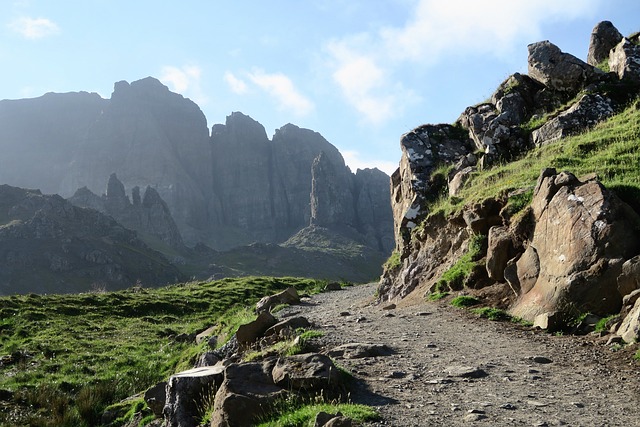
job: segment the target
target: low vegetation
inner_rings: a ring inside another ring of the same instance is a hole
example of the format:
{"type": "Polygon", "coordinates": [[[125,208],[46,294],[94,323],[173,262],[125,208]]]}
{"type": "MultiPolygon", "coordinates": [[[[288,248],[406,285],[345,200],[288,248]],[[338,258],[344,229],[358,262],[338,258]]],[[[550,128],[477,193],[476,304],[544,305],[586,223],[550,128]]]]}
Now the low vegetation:
{"type": "Polygon", "coordinates": [[[454,265],[442,274],[435,287],[436,293],[440,293],[449,290],[458,289],[462,288],[465,280],[471,273],[473,269],[478,263],[478,258],[482,256],[483,251],[483,247],[486,243],[486,236],[480,235],[476,235],[471,238],[468,250],[464,255],[460,257],[454,265]]]}
{"type": "MultiPolygon", "coordinates": [[[[96,425],[102,413],[107,406],[142,391],[180,369],[192,367],[195,358],[202,348],[194,345],[194,334],[216,324],[221,343],[232,334],[236,327],[254,315],[249,307],[263,296],[276,293],[292,286],[304,293],[319,292],[327,283],[310,279],[257,277],[248,277],[170,286],[157,289],[137,287],[117,292],[56,295],[17,295],[0,298],[0,391],[12,397],[7,401],[16,409],[14,413],[0,409],[0,425],[69,426],[96,425]]],[[[132,403],[140,410],[144,409],[144,401],[132,403]]]]}
{"type": "Polygon", "coordinates": [[[456,297],[451,300],[451,305],[455,307],[461,308],[473,306],[479,304],[480,302],[478,299],[472,296],[468,295],[461,295],[456,297]]]}
{"type": "Polygon", "coordinates": [[[264,422],[258,425],[258,427],[287,427],[312,426],[315,418],[318,413],[322,411],[335,414],[337,411],[357,422],[372,421],[379,419],[378,413],[370,407],[365,405],[345,403],[340,404],[328,403],[302,404],[295,402],[284,402],[278,410],[278,414],[265,420],[264,422]]]}
{"type": "MultiPolygon", "coordinates": [[[[458,211],[466,204],[477,203],[500,194],[507,194],[515,190],[533,188],[541,170],[548,167],[554,167],[560,171],[567,170],[579,177],[595,173],[601,182],[634,208],[640,212],[640,152],[637,148],[640,140],[640,101],[635,101],[622,112],[599,124],[583,134],[565,138],[561,141],[532,150],[518,160],[504,163],[485,170],[474,172],[456,198],[444,196],[432,206],[432,213],[442,212],[447,213],[458,211]]],[[[527,195],[517,195],[515,200],[510,200],[516,210],[526,202],[527,195]]]]}
{"type": "Polygon", "coordinates": [[[470,310],[475,314],[482,318],[486,318],[493,321],[508,321],[512,319],[512,316],[505,311],[504,310],[491,307],[480,307],[482,308],[477,308],[470,310]]]}

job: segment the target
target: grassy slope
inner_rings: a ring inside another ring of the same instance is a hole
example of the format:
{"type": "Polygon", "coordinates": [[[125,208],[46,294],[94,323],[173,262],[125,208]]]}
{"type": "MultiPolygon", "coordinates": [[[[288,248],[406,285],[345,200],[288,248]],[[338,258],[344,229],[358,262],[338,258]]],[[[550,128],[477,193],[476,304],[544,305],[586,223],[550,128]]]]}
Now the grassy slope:
{"type": "Polygon", "coordinates": [[[432,208],[432,213],[439,210],[450,211],[460,209],[463,205],[480,201],[513,190],[525,188],[533,188],[541,170],[547,167],[553,167],[561,171],[569,171],[578,177],[595,172],[603,184],[617,192],[620,197],[640,212],[640,100],[636,102],[624,111],[583,134],[567,138],[532,151],[519,160],[494,167],[488,170],[476,172],[457,198],[452,199],[446,198],[440,199],[432,208]]]}
{"type": "Polygon", "coordinates": [[[190,368],[198,348],[175,338],[180,334],[193,334],[213,325],[220,325],[222,333],[225,315],[241,307],[253,304],[261,297],[294,286],[300,291],[316,290],[323,283],[309,279],[250,277],[172,286],[156,289],[134,288],[119,292],[66,295],[19,295],[0,298],[0,356],[14,355],[14,362],[0,365],[0,390],[14,391],[13,404],[22,402],[21,419],[9,421],[10,405],[0,404],[0,425],[80,425],[95,418],[107,404],[139,392],[166,378],[177,369],[190,368]],[[91,413],[85,414],[81,406],[90,398],[91,413]],[[54,396],[61,401],[55,405],[49,402],[54,396]]]}

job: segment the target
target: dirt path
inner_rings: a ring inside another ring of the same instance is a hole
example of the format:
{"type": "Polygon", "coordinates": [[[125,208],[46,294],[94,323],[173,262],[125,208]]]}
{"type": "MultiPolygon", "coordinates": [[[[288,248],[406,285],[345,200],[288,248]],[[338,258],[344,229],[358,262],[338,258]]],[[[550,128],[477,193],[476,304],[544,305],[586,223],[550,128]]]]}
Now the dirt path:
{"type": "Polygon", "coordinates": [[[289,307],[278,315],[302,314],[325,333],[321,345],[326,349],[349,343],[386,344],[395,351],[394,355],[354,359],[336,358],[337,363],[352,372],[357,379],[351,391],[352,401],[377,407],[383,419],[368,426],[454,426],[458,425],[499,426],[640,426],[640,364],[631,360],[629,350],[623,355],[614,353],[597,337],[555,336],[507,322],[493,322],[441,303],[428,302],[387,310],[372,304],[375,285],[369,284],[316,295],[301,306],[289,307]]]}

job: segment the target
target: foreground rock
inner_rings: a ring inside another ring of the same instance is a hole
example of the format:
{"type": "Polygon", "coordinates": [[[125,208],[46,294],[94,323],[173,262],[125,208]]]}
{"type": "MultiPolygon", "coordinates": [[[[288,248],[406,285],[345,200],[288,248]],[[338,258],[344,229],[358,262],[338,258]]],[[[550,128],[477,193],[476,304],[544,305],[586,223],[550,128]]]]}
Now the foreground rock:
{"type": "Polygon", "coordinates": [[[540,266],[536,277],[531,277],[529,268],[518,270],[518,277],[526,276],[526,281],[532,284],[530,289],[521,288],[520,296],[511,310],[514,315],[533,321],[537,315],[546,312],[566,311],[571,308],[562,305],[571,302],[582,311],[604,315],[621,310],[622,297],[618,290],[617,281],[622,269],[622,262],[640,251],[639,236],[633,235],[634,225],[640,218],[630,208],[596,181],[581,182],[571,174],[563,173],[557,174],[554,169],[542,171],[535,190],[532,203],[531,218],[535,225],[528,248],[532,248],[533,262],[540,266]]]}

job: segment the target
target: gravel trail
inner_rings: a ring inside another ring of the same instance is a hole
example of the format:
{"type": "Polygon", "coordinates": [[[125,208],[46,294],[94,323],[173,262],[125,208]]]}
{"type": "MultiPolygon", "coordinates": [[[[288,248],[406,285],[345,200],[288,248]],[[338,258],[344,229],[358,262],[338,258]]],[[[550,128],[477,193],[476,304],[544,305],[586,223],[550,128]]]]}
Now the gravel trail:
{"type": "Polygon", "coordinates": [[[393,355],[352,359],[335,357],[337,364],[349,370],[357,379],[351,388],[351,401],[376,407],[383,419],[367,426],[562,426],[640,426],[640,363],[631,360],[632,348],[613,353],[601,337],[556,336],[508,322],[495,322],[479,318],[466,310],[457,309],[442,302],[421,302],[412,306],[400,301],[397,308],[386,310],[374,303],[375,284],[348,287],[342,290],[315,295],[301,305],[288,307],[279,316],[299,314],[308,318],[316,328],[325,332],[319,344],[324,351],[347,343],[385,344],[393,349],[393,355]]]}

